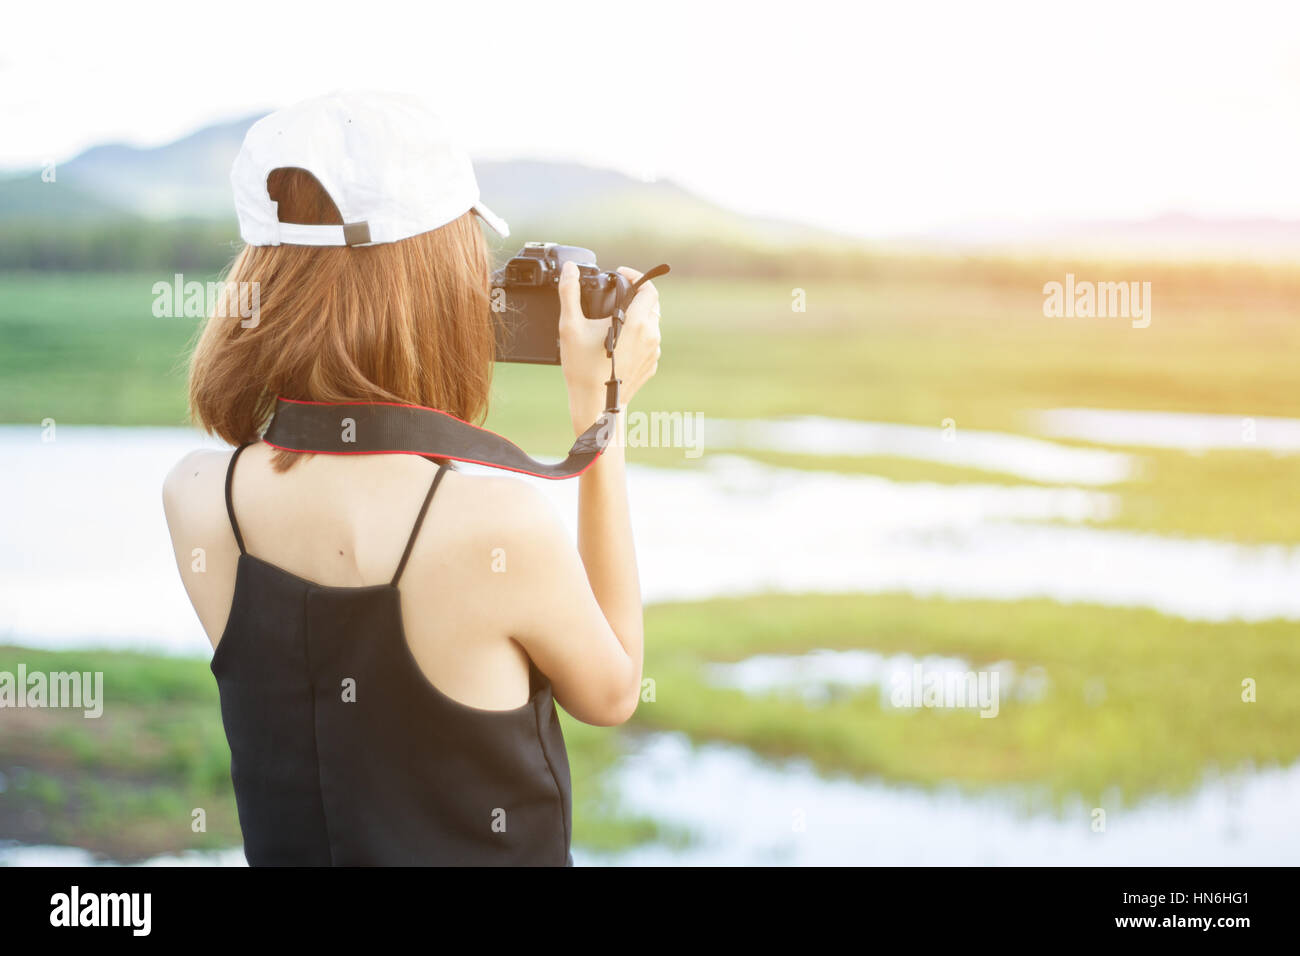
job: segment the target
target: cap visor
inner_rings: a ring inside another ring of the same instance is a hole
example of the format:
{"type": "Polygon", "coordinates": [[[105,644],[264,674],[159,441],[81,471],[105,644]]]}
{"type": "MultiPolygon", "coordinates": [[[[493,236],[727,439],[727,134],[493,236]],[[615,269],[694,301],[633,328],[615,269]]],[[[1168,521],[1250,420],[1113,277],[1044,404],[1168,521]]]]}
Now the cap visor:
{"type": "Polygon", "coordinates": [[[475,213],[494,230],[497,234],[503,238],[509,237],[510,232],[508,225],[505,221],[495,214],[481,202],[476,202],[472,208],[475,213]]]}

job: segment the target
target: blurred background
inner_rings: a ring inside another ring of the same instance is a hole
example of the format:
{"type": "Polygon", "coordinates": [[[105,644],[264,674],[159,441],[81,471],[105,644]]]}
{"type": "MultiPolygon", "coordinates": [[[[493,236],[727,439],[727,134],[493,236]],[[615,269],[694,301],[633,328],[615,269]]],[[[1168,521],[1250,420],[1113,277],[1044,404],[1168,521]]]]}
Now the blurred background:
{"type": "MultiPolygon", "coordinates": [[[[208,646],[179,584],[159,503],[163,474],[188,449],[215,442],[186,425],[185,357],[202,318],[155,315],[156,283],[217,280],[239,247],[227,173],[247,127],[270,110],[344,86],[411,91],[432,100],[474,154],[484,200],[513,226],[499,260],[530,239],[590,246],[605,266],[673,264],[662,281],[664,358],[638,410],[663,413],[628,459],[647,617],[647,690],[634,720],[615,731],[564,721],[574,775],[576,861],[591,864],[1293,864],[1300,861],[1300,493],[1300,9],[1288,3],[1190,4],[563,4],[370,4],[339,17],[319,6],[119,4],[64,17],[36,4],[6,12],[0,64],[0,671],[103,671],[106,701],[101,719],[61,710],[0,710],[0,863],[243,862],[208,646]],[[910,693],[933,676],[997,680],[996,706],[936,706],[910,693]],[[1126,283],[1127,307],[1081,303],[1104,283],[1126,283]],[[1051,283],[1076,307],[1052,308],[1051,283]]],[[[488,425],[540,457],[560,458],[571,440],[559,370],[500,366],[488,425]]],[[[576,485],[542,483],[572,521],[576,485]]]]}

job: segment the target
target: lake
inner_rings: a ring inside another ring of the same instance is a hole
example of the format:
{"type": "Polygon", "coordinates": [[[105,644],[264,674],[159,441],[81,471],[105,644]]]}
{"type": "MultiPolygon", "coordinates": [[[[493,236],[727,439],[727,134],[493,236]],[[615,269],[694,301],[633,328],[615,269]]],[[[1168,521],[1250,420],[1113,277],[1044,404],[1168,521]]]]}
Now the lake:
{"type": "MultiPolygon", "coordinates": [[[[1178,538],[1089,527],[1117,507],[1113,496],[1095,488],[898,482],[879,477],[773,467],[733,454],[708,453],[689,467],[670,469],[629,466],[629,485],[645,600],[655,602],[770,592],[870,593],[899,591],[921,596],[1005,599],[1043,597],[1060,601],[1149,608],[1195,620],[1300,618],[1300,548],[1178,538]]],[[[188,429],[59,426],[56,441],[43,444],[39,427],[0,426],[0,492],[11,505],[0,518],[0,641],[43,647],[101,646],[132,647],[199,656],[210,652],[179,582],[159,499],[163,475],[182,454],[198,446],[221,447],[188,429]]],[[[524,479],[534,481],[574,528],[577,483],[524,479]]],[[[1097,479],[1095,461],[1083,459],[1084,478],[1097,479]]]]}

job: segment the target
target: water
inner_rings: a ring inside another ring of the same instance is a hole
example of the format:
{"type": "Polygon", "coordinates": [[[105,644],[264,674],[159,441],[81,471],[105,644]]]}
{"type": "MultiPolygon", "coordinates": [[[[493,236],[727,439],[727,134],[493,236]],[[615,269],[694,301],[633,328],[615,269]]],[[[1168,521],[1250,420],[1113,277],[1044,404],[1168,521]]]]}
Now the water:
{"type": "MultiPolygon", "coordinates": [[[[1018,668],[1012,661],[997,661],[977,667],[963,658],[932,655],[919,657],[904,653],[884,654],[868,650],[821,650],[800,654],[758,654],[740,661],[706,664],[706,680],[714,687],[737,689],[751,696],[775,695],[796,697],[811,706],[819,706],[872,689],[876,690],[882,707],[915,706],[915,680],[918,670],[924,682],[934,682],[937,687],[969,687],[970,676],[983,674],[990,687],[996,687],[996,700],[1038,701],[1046,692],[1050,681],[1043,667],[1018,668]],[[899,696],[895,693],[902,689],[910,692],[899,696]],[[997,677],[996,685],[991,684],[992,675],[997,677]]],[[[967,695],[964,699],[967,706],[978,706],[978,697],[967,695]]]]}
{"type": "MultiPolygon", "coordinates": [[[[0,866],[31,867],[117,866],[118,862],[99,858],[83,848],[51,845],[24,845],[0,842],[0,866]]],[[[175,854],[164,854],[142,862],[141,866],[247,866],[242,846],[218,851],[187,851],[175,854]]]]}
{"type": "Polygon", "coordinates": [[[0,426],[0,490],[9,504],[0,513],[0,641],[47,647],[104,646],[202,654],[211,652],[182,587],[169,542],[161,501],[162,478],[185,452],[198,447],[225,447],[190,429],[58,427],[56,441],[45,444],[37,427],[0,426]]]}
{"type": "MultiPolygon", "coordinates": [[[[712,454],[690,469],[629,468],[629,480],[645,599],[650,602],[772,592],[865,593],[899,591],[928,597],[1013,599],[1030,597],[1148,608],[1197,620],[1300,618],[1300,548],[1166,538],[1083,526],[1112,514],[1116,499],[1105,492],[1073,487],[946,485],[771,467],[736,456],[712,454]]],[[[209,648],[181,587],[159,502],[162,477],[183,453],[206,442],[188,429],[59,428],[57,442],[41,444],[37,427],[0,426],[0,494],[10,503],[0,518],[0,640],[44,647],[112,646],[204,656],[209,648]]],[[[577,484],[534,480],[573,528],[577,484]]]]}
{"type": "Polygon", "coordinates": [[[1136,472],[1136,461],[1128,454],[1095,449],[1078,448],[1007,433],[951,428],[914,426],[808,416],[774,420],[706,420],[702,438],[707,448],[779,451],[815,455],[902,457],[970,468],[1047,483],[1065,483],[1092,486],[1114,484],[1128,479],[1136,472]]]}
{"type": "Polygon", "coordinates": [[[1039,431],[1049,436],[1118,445],[1177,449],[1198,453],[1213,450],[1254,450],[1285,454],[1300,454],[1300,420],[1278,417],[1062,408],[1039,413],[1035,418],[1039,431]]]}
{"type": "Polygon", "coordinates": [[[653,735],[619,763],[613,780],[626,808],[695,834],[696,843],[683,849],[655,844],[610,856],[574,853],[580,864],[675,865],[1296,865],[1300,860],[1300,830],[1294,810],[1300,797],[1300,766],[1209,780],[1189,797],[1153,799],[1127,810],[1104,803],[1106,832],[1092,832],[1092,804],[1077,803],[1063,814],[1022,808],[1023,795],[1009,793],[969,796],[952,789],[936,792],[875,782],[823,778],[804,761],[767,762],[741,747],[717,744],[694,746],[681,734],[653,735]]]}

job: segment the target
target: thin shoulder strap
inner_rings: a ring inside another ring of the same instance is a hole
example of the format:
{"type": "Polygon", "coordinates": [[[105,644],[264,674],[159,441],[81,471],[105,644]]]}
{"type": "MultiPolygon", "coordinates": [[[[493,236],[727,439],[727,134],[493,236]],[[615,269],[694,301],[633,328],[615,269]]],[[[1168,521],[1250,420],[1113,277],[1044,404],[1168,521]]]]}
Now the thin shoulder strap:
{"type": "Polygon", "coordinates": [[[396,587],[404,570],[433,497],[448,467],[444,462],[437,470],[417,517],[409,537],[403,554],[393,577],[391,585],[396,587]]]}
{"type": "Polygon", "coordinates": [[[252,443],[241,444],[234,452],[229,461],[225,483],[225,501],[230,523],[241,555],[246,553],[243,539],[235,515],[232,498],[232,490],[235,465],[242,452],[252,443]]]}

